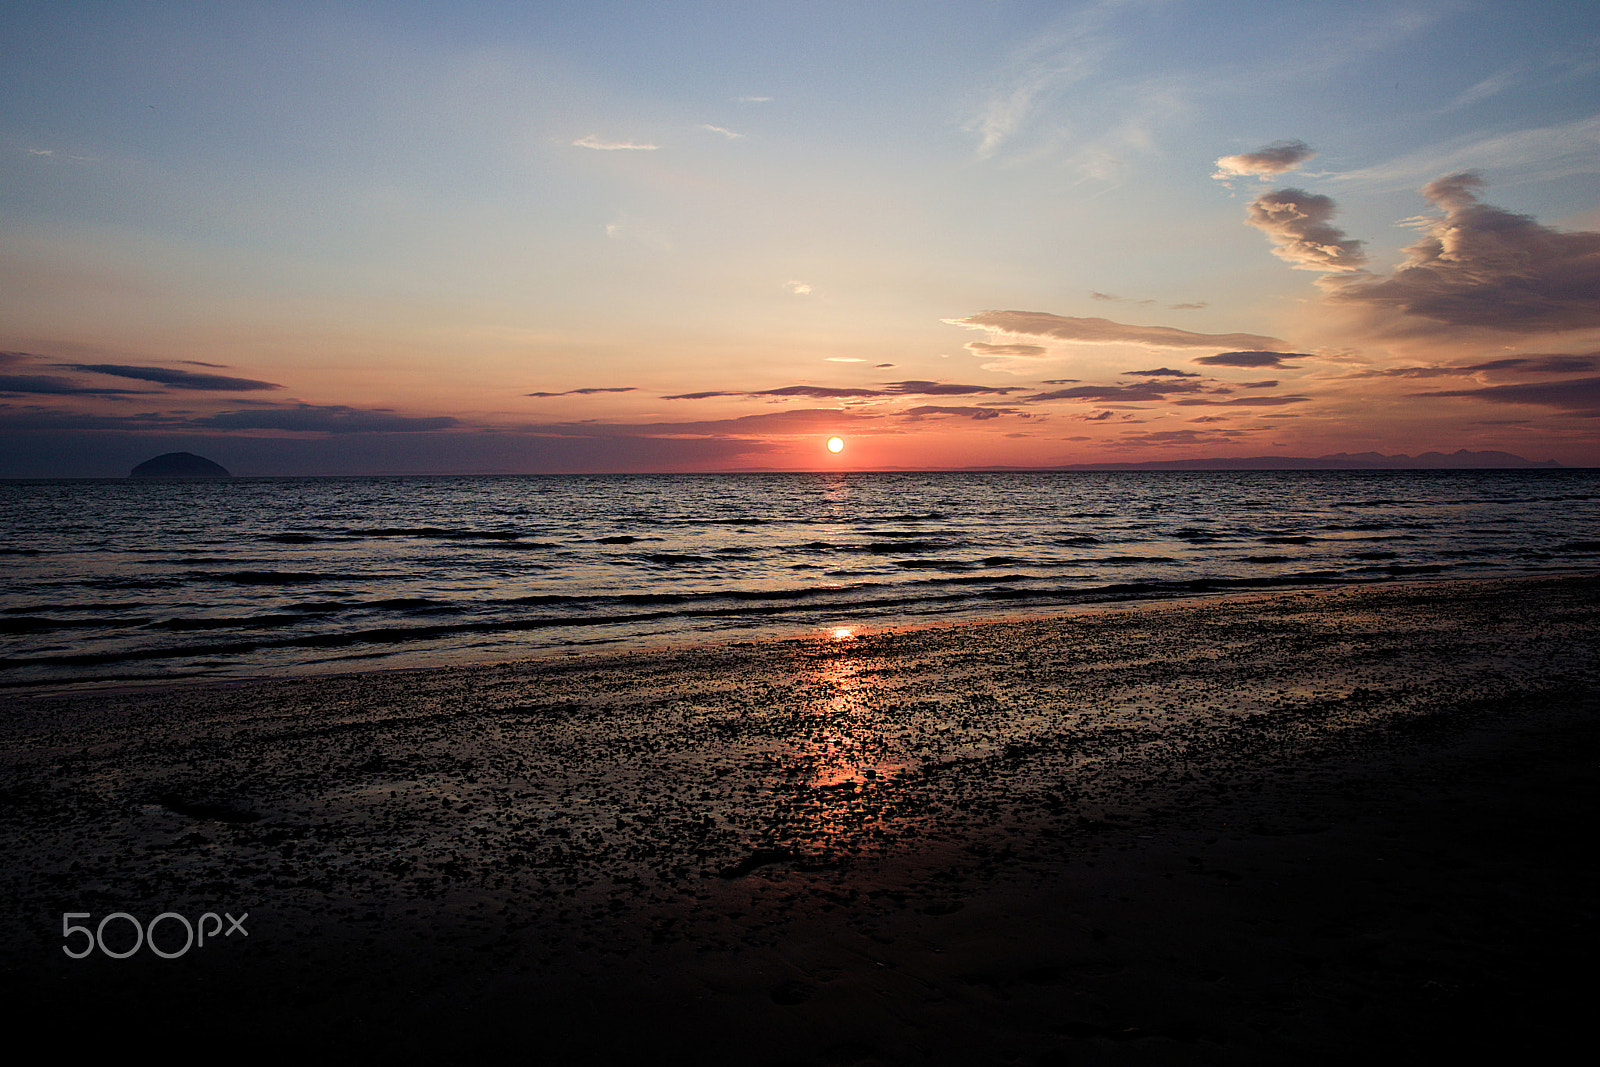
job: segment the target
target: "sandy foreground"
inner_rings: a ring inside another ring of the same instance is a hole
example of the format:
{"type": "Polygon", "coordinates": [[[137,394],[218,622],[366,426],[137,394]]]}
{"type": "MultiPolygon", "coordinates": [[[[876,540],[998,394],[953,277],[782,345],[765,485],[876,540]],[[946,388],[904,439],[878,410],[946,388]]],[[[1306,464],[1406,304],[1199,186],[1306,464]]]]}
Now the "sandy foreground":
{"type": "Polygon", "coordinates": [[[1,1000],[15,1024],[80,1051],[341,1056],[477,1064],[492,1054],[550,1063],[648,1063],[678,1053],[704,1064],[1300,1063],[1490,1050],[1537,1058],[1590,1031],[1600,945],[1594,827],[1600,799],[1600,577],[1392,584],[1134,606],[1057,617],[420,671],[7,699],[0,714],[1,1000]],[[136,951],[132,921],[161,915],[249,917],[187,950],[182,921],[165,919],[136,951]]]}

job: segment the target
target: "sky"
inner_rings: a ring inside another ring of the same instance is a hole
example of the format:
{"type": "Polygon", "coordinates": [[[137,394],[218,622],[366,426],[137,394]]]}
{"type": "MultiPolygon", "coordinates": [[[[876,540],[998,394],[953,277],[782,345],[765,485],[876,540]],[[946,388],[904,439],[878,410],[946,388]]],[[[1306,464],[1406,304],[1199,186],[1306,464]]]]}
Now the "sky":
{"type": "Polygon", "coordinates": [[[744,2],[56,2],[0,4],[0,477],[117,477],[154,454],[191,450],[248,475],[877,469],[1057,465],[1225,457],[1499,450],[1569,465],[1600,464],[1600,7],[1568,0],[1268,3],[1215,0],[744,2]]]}

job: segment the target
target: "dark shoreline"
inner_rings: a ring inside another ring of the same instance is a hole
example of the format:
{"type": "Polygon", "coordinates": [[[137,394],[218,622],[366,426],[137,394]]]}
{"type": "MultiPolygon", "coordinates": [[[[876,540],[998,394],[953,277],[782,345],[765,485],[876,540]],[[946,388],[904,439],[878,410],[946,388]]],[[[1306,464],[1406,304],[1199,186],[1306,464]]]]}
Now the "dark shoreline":
{"type": "Polygon", "coordinates": [[[1480,1049],[1535,1056],[1562,1050],[1592,1002],[1596,866],[1589,848],[1597,796],[1600,581],[1593,576],[1396,585],[1143,605],[1113,612],[876,633],[848,642],[759,642],[467,668],[40,698],[13,704],[0,720],[6,891],[3,995],[21,1017],[49,1030],[103,1022],[108,1050],[177,1035],[213,1046],[468,1063],[505,1050],[563,1062],[630,1062],[680,1048],[704,1063],[1269,1063],[1426,1056],[1480,1049]],[[62,913],[250,911],[250,936],[170,959],[65,959],[62,913]]]}

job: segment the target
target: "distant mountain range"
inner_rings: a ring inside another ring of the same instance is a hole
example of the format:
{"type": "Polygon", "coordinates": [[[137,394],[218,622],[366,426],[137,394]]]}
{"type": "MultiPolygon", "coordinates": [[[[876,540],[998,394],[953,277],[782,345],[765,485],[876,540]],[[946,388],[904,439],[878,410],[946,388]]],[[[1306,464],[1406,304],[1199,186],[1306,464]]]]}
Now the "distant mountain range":
{"type": "Polygon", "coordinates": [[[1537,462],[1503,451],[1470,451],[1461,449],[1452,453],[1428,452],[1415,456],[1399,454],[1387,455],[1375,452],[1339,453],[1312,458],[1306,457],[1264,456],[1241,458],[1221,458],[1113,463],[1076,464],[1052,469],[1073,470],[1229,470],[1324,469],[1467,469],[1560,468],[1560,464],[1553,461],[1537,462]]]}

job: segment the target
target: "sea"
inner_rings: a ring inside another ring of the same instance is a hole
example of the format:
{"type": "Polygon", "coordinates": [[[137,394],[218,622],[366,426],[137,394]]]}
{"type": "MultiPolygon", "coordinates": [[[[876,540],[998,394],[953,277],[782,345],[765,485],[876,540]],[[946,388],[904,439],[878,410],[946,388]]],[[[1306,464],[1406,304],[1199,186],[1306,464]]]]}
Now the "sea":
{"type": "Polygon", "coordinates": [[[604,649],[816,634],[1258,590],[1583,571],[1600,567],[1600,470],[1538,470],[805,473],[48,480],[0,480],[0,687],[14,692],[460,664],[604,649]]]}

